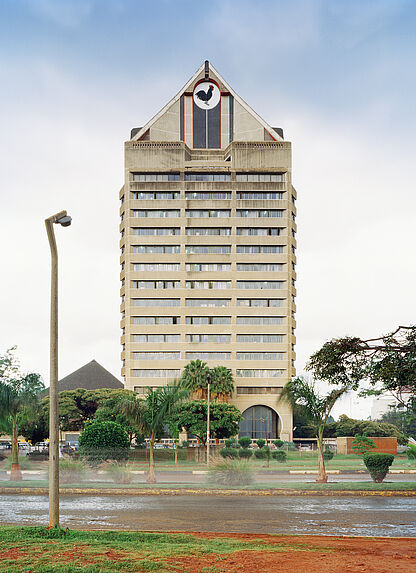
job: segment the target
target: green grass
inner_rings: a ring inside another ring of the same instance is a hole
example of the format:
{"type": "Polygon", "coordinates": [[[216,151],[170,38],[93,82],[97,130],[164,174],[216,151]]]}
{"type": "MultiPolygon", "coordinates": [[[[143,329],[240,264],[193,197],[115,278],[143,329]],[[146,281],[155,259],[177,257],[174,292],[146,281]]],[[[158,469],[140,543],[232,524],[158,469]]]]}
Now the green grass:
{"type": "MultiPolygon", "coordinates": [[[[254,471],[259,470],[263,471],[272,470],[313,470],[317,469],[317,453],[308,451],[306,452],[295,452],[289,451],[288,455],[288,459],[286,463],[280,463],[272,459],[270,461],[270,467],[268,468],[265,460],[250,459],[249,463],[254,471]]],[[[365,467],[361,456],[353,455],[336,455],[333,459],[326,462],[326,466],[328,470],[363,470],[365,467]]],[[[156,460],[156,471],[182,471],[203,470],[207,469],[205,464],[199,464],[193,461],[179,460],[176,466],[173,460],[156,460]]],[[[395,457],[394,461],[392,465],[392,469],[416,469],[416,464],[408,460],[406,455],[400,455],[395,457]]],[[[24,460],[25,461],[23,469],[34,470],[47,471],[48,462],[36,462],[24,460]]],[[[148,469],[148,462],[144,460],[130,460],[129,465],[130,469],[145,471],[148,469]]],[[[0,470],[9,469],[9,462],[4,461],[0,463],[0,470]]]]}
{"type": "Polygon", "coordinates": [[[286,542],[269,544],[263,540],[242,541],[237,539],[222,537],[211,539],[197,538],[191,534],[180,534],[104,531],[77,531],[56,529],[50,530],[39,527],[0,527],[0,573],[21,573],[29,571],[39,573],[60,573],[151,572],[166,573],[180,569],[180,562],[175,563],[175,558],[213,555],[213,561],[237,551],[245,550],[256,551],[311,551],[328,552],[331,550],[320,547],[312,549],[296,538],[291,542],[286,542]]]}
{"type": "MultiPolygon", "coordinates": [[[[173,483],[164,483],[148,484],[144,483],[132,484],[115,484],[107,482],[72,484],[66,484],[60,489],[71,488],[75,488],[88,491],[88,489],[95,490],[105,489],[124,490],[171,490],[191,490],[196,491],[200,489],[207,490],[225,489],[236,490],[269,490],[280,489],[321,491],[319,490],[348,491],[416,491],[416,481],[410,482],[389,482],[388,479],[379,485],[370,480],[353,482],[337,481],[337,476],[330,477],[330,482],[326,484],[317,484],[314,480],[315,476],[310,476],[310,481],[305,482],[285,481],[267,482],[263,483],[259,481],[253,484],[245,486],[217,486],[204,483],[199,484],[173,483]]],[[[47,488],[48,484],[46,481],[39,481],[13,482],[7,481],[5,482],[0,482],[0,487],[43,488],[47,488]]]]}
{"type": "Polygon", "coordinates": [[[404,491],[416,491],[416,482],[390,482],[386,481],[380,484],[369,481],[360,481],[358,482],[331,482],[324,484],[320,484],[313,482],[281,482],[262,484],[258,482],[255,486],[251,486],[246,489],[286,489],[312,491],[358,491],[395,491],[399,492],[404,491]]]}

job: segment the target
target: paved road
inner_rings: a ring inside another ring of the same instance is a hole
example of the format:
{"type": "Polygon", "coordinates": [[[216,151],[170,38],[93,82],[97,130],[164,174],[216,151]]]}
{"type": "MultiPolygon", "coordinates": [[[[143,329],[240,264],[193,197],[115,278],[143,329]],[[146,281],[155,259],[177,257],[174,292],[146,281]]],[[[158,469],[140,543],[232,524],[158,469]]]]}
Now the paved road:
{"type": "MultiPolygon", "coordinates": [[[[300,534],[390,536],[416,537],[416,498],[376,498],[356,497],[352,498],[330,497],[285,497],[161,496],[146,497],[136,496],[63,496],[61,502],[61,525],[74,528],[157,530],[269,533],[278,534],[300,534]]],[[[1,495],[0,500],[0,523],[32,525],[46,525],[48,517],[48,500],[46,496],[1,495]]]]}
{"type": "MultiPolygon", "coordinates": [[[[206,475],[200,474],[194,474],[190,471],[182,471],[157,471],[156,474],[158,483],[175,484],[198,484],[203,485],[206,479],[206,475]]],[[[274,483],[283,482],[314,482],[316,478],[316,474],[291,474],[287,473],[255,472],[255,479],[257,483],[262,483],[267,484],[272,488],[274,483]]],[[[372,482],[371,478],[367,472],[363,473],[339,474],[329,474],[329,481],[332,482],[372,482]]],[[[389,474],[384,482],[416,482],[416,474],[389,474]]],[[[30,474],[24,473],[24,481],[47,479],[47,473],[41,474],[34,472],[30,474]]],[[[145,482],[147,477],[147,472],[143,470],[143,474],[134,474],[133,481],[139,484],[145,482]]],[[[9,480],[9,475],[0,473],[0,486],[9,480]]],[[[107,477],[103,475],[98,476],[91,476],[90,482],[101,481],[107,477]]]]}

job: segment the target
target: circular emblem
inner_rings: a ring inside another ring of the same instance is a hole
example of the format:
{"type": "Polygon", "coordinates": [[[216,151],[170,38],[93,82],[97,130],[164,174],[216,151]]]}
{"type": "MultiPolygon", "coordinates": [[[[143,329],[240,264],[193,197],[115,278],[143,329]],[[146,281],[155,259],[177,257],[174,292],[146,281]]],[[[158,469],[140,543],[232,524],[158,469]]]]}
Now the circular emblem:
{"type": "Polygon", "coordinates": [[[220,100],[220,91],[217,85],[213,82],[205,81],[200,83],[195,87],[193,95],[193,99],[196,105],[200,108],[206,110],[212,109],[217,106],[220,100]]]}

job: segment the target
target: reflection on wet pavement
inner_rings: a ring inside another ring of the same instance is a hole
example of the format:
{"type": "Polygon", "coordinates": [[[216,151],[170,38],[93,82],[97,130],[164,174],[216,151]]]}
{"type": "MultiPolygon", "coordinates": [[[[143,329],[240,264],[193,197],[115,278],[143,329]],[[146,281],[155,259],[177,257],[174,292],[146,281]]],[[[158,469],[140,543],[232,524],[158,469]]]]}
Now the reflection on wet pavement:
{"type": "MultiPolygon", "coordinates": [[[[416,536],[416,498],[384,497],[321,497],[317,496],[299,497],[287,497],[181,496],[82,496],[61,496],[61,525],[76,528],[197,531],[264,533],[283,534],[360,535],[371,536],[416,536]]],[[[48,496],[14,495],[0,495],[0,524],[46,525],[48,520],[48,496]]]]}

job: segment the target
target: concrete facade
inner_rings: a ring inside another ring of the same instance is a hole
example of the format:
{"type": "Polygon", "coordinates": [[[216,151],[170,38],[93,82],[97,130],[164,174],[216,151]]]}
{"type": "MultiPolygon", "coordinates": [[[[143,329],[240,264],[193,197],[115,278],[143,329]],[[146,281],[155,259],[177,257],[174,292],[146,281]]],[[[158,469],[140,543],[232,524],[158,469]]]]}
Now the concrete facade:
{"type": "Polygon", "coordinates": [[[120,194],[121,235],[122,356],[125,387],[143,393],[146,386],[160,386],[177,377],[190,360],[199,358],[210,366],[223,365],[232,370],[236,389],[232,402],[244,413],[246,433],[253,427],[254,436],[292,439],[292,412],[288,406],[277,401],[281,388],[294,375],[296,248],[296,192],[292,185],[291,144],[247,106],[210,64],[205,63],[178,94],[144,127],[134,131],[133,138],[125,143],[125,182],[120,194]],[[199,85],[208,92],[208,86],[220,92],[219,103],[211,108],[195,99],[199,85]],[[252,406],[267,407],[249,410],[252,406]]]}

